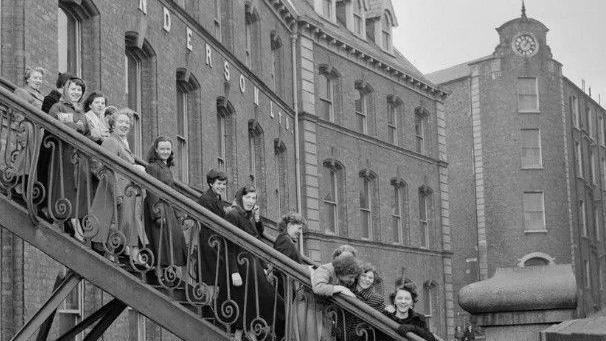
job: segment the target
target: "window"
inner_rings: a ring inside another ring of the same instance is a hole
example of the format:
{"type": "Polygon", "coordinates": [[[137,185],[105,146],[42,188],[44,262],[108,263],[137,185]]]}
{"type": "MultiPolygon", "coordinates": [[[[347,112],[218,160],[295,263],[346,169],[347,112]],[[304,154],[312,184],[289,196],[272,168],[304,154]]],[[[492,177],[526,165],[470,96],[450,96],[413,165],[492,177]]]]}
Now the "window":
{"type": "Polygon", "coordinates": [[[538,112],[539,108],[537,78],[519,78],[517,84],[518,106],[518,112],[538,112]]]}
{"type": "Polygon", "coordinates": [[[590,178],[592,183],[597,184],[596,165],[595,154],[594,150],[590,145],[589,147],[589,151],[590,167],[589,172],[590,170],[590,178]]]}
{"type": "Polygon", "coordinates": [[[332,20],[332,10],[333,12],[332,5],[333,0],[322,0],[322,16],[330,20],[332,20]]]}
{"type": "Polygon", "coordinates": [[[337,175],[334,170],[329,170],[329,185],[327,193],[324,197],[324,201],[327,219],[327,227],[330,232],[336,233],[337,229],[338,221],[338,199],[339,201],[338,192],[338,187],[337,175]]]}
{"type": "Polygon", "coordinates": [[[601,175],[602,189],[605,190],[606,190],[606,159],[603,157],[602,156],[601,163],[601,175]]]}
{"type": "Polygon", "coordinates": [[[176,77],[177,129],[177,135],[176,139],[177,144],[175,149],[176,159],[175,161],[177,174],[177,178],[185,183],[189,183],[189,155],[190,151],[189,138],[189,122],[191,117],[195,117],[198,113],[198,94],[199,84],[193,75],[184,68],[179,68],[176,73],[176,77]]]}
{"type": "Polygon", "coordinates": [[[583,120],[582,125],[583,123],[583,127],[587,132],[589,131],[590,123],[589,111],[587,107],[585,107],[585,109],[583,113],[583,120]]]}
{"type": "Polygon", "coordinates": [[[177,106],[177,125],[178,127],[176,153],[177,158],[176,162],[177,168],[177,177],[178,179],[187,183],[189,179],[188,174],[188,158],[189,154],[188,149],[188,93],[178,86],[177,87],[177,94],[176,98],[177,106]]]}
{"type": "Polygon", "coordinates": [[[402,100],[397,96],[389,95],[387,98],[387,122],[388,142],[395,145],[399,145],[399,133],[398,129],[399,125],[398,123],[400,115],[401,109],[402,100]]]}
{"type": "Polygon", "coordinates": [[[598,116],[598,127],[599,131],[597,137],[598,143],[601,145],[605,145],[605,141],[604,139],[605,137],[604,132],[605,134],[604,124],[604,120],[602,116],[598,116]]]}
{"type": "Polygon", "coordinates": [[[140,157],[142,156],[142,132],[140,115],[142,107],[141,92],[141,71],[142,67],[140,58],[131,50],[127,48],[125,55],[125,90],[127,99],[128,107],[134,110],[137,114],[134,118],[133,131],[128,138],[129,145],[134,154],[140,157]]]}
{"type": "MultiPolygon", "coordinates": [[[[84,308],[84,281],[81,281],[68,295],[57,309],[57,321],[56,325],[60,326],[60,332],[66,332],[83,320],[84,308]]],[[[76,340],[81,340],[80,336],[73,339],[76,340]]]]}
{"type": "Polygon", "coordinates": [[[282,58],[283,60],[282,51],[282,42],[280,38],[275,31],[272,31],[270,35],[271,43],[271,68],[270,72],[271,82],[274,92],[282,94],[284,89],[282,89],[282,58]]]}
{"type": "Polygon", "coordinates": [[[583,236],[587,237],[587,224],[586,209],[585,204],[583,200],[579,200],[579,213],[580,217],[579,217],[581,228],[582,237],[583,236]]]}
{"type": "Polygon", "coordinates": [[[372,212],[371,205],[371,197],[370,186],[371,188],[370,180],[362,178],[361,182],[360,199],[360,206],[361,224],[362,238],[369,239],[372,227],[372,220],[371,216],[372,212]]]}
{"type": "Polygon", "coordinates": [[[225,97],[219,96],[216,101],[217,111],[217,168],[224,171],[229,175],[233,172],[234,162],[233,156],[234,144],[234,120],[235,110],[232,104],[225,97]]]}
{"type": "Polygon", "coordinates": [[[289,211],[289,194],[288,175],[287,152],[285,143],[281,139],[277,138],[274,141],[274,149],[276,165],[276,169],[278,173],[278,197],[279,209],[278,216],[281,216],[289,211]]]}
{"type": "Polygon", "coordinates": [[[391,213],[392,222],[392,240],[396,243],[408,243],[408,195],[406,183],[401,179],[391,179],[391,184],[393,187],[393,197],[391,213]]]}
{"type": "Polygon", "coordinates": [[[261,45],[260,38],[260,28],[259,15],[256,9],[248,2],[245,5],[245,63],[248,68],[255,71],[259,69],[260,61],[260,51],[259,46],[261,45]]]}
{"type": "Polygon", "coordinates": [[[368,134],[368,124],[367,120],[368,112],[368,96],[364,91],[360,90],[358,92],[358,97],[355,101],[355,110],[357,121],[357,129],[359,133],[368,134]]]}
{"type": "Polygon", "coordinates": [[[578,99],[575,95],[570,98],[570,110],[572,114],[573,118],[573,123],[576,128],[580,128],[581,126],[581,119],[579,113],[579,106],[578,99]]]}
{"type": "Polygon", "coordinates": [[[600,214],[599,207],[598,205],[594,205],[593,208],[593,235],[596,241],[599,241],[600,231],[599,232],[600,226],[599,222],[600,224],[599,218],[600,214]]]}
{"type": "Polygon", "coordinates": [[[546,266],[550,264],[549,260],[546,259],[542,257],[533,257],[528,259],[523,263],[524,267],[539,266],[546,266]]]}
{"type": "Polygon", "coordinates": [[[391,52],[392,41],[391,40],[391,26],[392,28],[391,20],[390,16],[388,12],[385,12],[382,23],[382,49],[388,52],[391,52]]]}
{"type": "Polygon", "coordinates": [[[591,286],[590,267],[589,260],[584,260],[584,285],[586,289],[589,289],[591,286]]]}
{"type": "Polygon", "coordinates": [[[80,20],[70,12],[60,7],[58,9],[57,23],[58,25],[58,39],[57,43],[58,49],[58,72],[68,72],[75,75],[81,76],[81,42],[82,44],[81,25],[80,20]]]}
{"type": "Polygon", "coordinates": [[[419,190],[418,194],[419,202],[419,219],[420,241],[421,247],[429,248],[430,240],[429,236],[432,213],[432,190],[426,186],[422,186],[419,190]]]}
{"type": "Polygon", "coordinates": [[[323,160],[322,178],[321,179],[322,203],[321,220],[325,227],[326,233],[337,234],[346,234],[346,224],[341,224],[341,221],[346,221],[346,214],[343,197],[344,168],[343,164],[336,160],[332,159],[323,160]]]}
{"type": "Polygon", "coordinates": [[[542,166],[541,143],[541,138],[539,129],[521,129],[522,155],[522,168],[526,169],[541,168],[542,166]]]}
{"type": "Polygon", "coordinates": [[[435,315],[435,303],[437,300],[437,285],[435,281],[426,281],[423,286],[423,297],[424,313],[426,320],[427,325],[428,323],[429,330],[436,330],[436,319],[431,318],[435,315]]]}
{"type": "Polygon", "coordinates": [[[602,260],[599,263],[599,286],[600,290],[604,290],[605,288],[605,279],[606,281],[605,274],[605,267],[606,261],[602,256],[602,260]]]}
{"type": "Polygon", "coordinates": [[[152,136],[151,131],[153,131],[151,120],[145,120],[146,117],[155,117],[156,109],[154,104],[156,101],[156,62],[155,53],[149,44],[145,39],[141,48],[136,44],[139,39],[137,32],[128,31],[125,35],[125,53],[124,62],[125,88],[125,95],[128,107],[135,111],[132,132],[129,136],[128,141],[132,152],[139,157],[143,157],[143,138],[146,137],[146,143],[152,144],[152,136]],[[144,128],[150,134],[143,134],[144,128]]]}
{"type": "Polygon", "coordinates": [[[525,232],[542,231],[546,231],[545,221],[544,206],[544,196],[543,192],[524,192],[523,195],[524,224],[525,232]]]}
{"type": "Polygon", "coordinates": [[[214,34],[216,39],[220,41],[221,41],[221,16],[222,10],[221,5],[223,0],[214,0],[214,34]]]}
{"type": "Polygon", "coordinates": [[[594,121],[593,112],[590,107],[587,107],[585,108],[586,112],[586,116],[588,120],[587,122],[588,126],[587,125],[588,133],[591,138],[595,138],[595,126],[594,121]]]}
{"type": "Polygon", "coordinates": [[[582,149],[580,142],[576,141],[575,142],[575,148],[576,168],[576,176],[580,178],[583,178],[584,174],[583,164],[582,149]]]}
{"type": "Polygon", "coordinates": [[[359,172],[360,180],[359,205],[360,215],[361,237],[364,239],[371,239],[374,225],[373,223],[375,211],[374,209],[376,204],[375,191],[375,184],[376,174],[368,169],[366,169],[359,172]]]}
{"type": "Polygon", "coordinates": [[[255,119],[248,120],[248,125],[249,159],[249,171],[250,177],[257,190],[260,195],[258,199],[262,212],[264,212],[266,206],[266,196],[261,194],[266,193],[265,156],[265,145],[264,132],[259,122],[255,119]]]}
{"type": "Polygon", "coordinates": [[[364,11],[362,3],[362,0],[354,0],[353,20],[354,32],[357,35],[363,37],[364,33],[365,33],[364,20],[364,11]]]}
{"type": "Polygon", "coordinates": [[[335,122],[334,113],[334,108],[333,104],[334,94],[334,85],[332,80],[329,76],[325,74],[321,74],[319,78],[319,88],[320,110],[320,115],[325,119],[331,122],[335,122]]]}
{"type": "Polygon", "coordinates": [[[416,152],[422,154],[426,154],[426,135],[427,115],[422,113],[417,112],[415,115],[415,125],[416,147],[416,152]]]}

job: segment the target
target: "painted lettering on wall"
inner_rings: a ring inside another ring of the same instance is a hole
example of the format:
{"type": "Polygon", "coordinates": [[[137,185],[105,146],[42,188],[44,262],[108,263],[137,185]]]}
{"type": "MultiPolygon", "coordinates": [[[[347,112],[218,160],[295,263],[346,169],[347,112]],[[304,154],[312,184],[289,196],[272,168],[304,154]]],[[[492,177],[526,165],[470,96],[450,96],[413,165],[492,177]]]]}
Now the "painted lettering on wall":
{"type": "Polygon", "coordinates": [[[228,62],[229,61],[224,61],[224,77],[226,81],[230,81],[230,76],[231,78],[230,71],[230,66],[228,62]]]}
{"type": "Polygon", "coordinates": [[[191,51],[193,50],[192,39],[192,31],[188,26],[186,29],[186,46],[189,51],[191,51]]]}
{"type": "Polygon", "coordinates": [[[211,47],[207,42],[205,46],[206,56],[206,65],[209,65],[212,69],[212,51],[211,47]]]}
{"type": "Polygon", "coordinates": [[[171,17],[170,12],[167,7],[163,7],[163,28],[166,32],[170,32],[171,26],[171,17]]]}

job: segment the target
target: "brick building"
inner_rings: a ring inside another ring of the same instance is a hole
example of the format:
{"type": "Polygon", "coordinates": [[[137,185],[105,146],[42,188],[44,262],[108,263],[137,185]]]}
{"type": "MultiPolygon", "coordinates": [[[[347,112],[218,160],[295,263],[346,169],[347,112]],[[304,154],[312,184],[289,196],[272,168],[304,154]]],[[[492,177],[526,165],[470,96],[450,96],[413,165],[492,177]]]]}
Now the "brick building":
{"type": "MultiPolygon", "coordinates": [[[[21,86],[25,66],[43,66],[49,70],[49,85],[58,71],[68,71],[85,79],[88,90],[101,89],[115,106],[129,106],[139,112],[130,143],[137,155],[144,156],[154,137],[162,134],[175,137],[177,160],[175,176],[194,187],[203,187],[204,175],[209,168],[222,168],[231,176],[226,198],[231,198],[239,185],[251,182],[259,188],[261,213],[271,221],[291,209],[302,209],[310,223],[304,237],[306,253],[315,259],[327,261],[334,246],[348,242],[358,248],[362,257],[377,265],[385,280],[385,295],[391,290],[394,280],[404,274],[417,282],[421,297],[416,309],[428,316],[433,331],[442,336],[451,336],[454,328],[448,193],[443,105],[445,93],[435,87],[391,45],[391,28],[398,23],[389,0],[314,1],[308,0],[193,1],[149,0],[110,1],[106,0],[1,0],[0,69],[3,77],[21,86]]],[[[2,233],[1,338],[8,338],[32,316],[50,294],[55,277],[63,267],[3,229],[2,233]]],[[[73,293],[58,314],[53,336],[99,308],[110,297],[86,282],[73,293]]],[[[170,339],[175,338],[131,309],[118,320],[106,334],[106,339],[170,339]]]]}
{"type": "MultiPolygon", "coordinates": [[[[604,160],[604,122],[606,111],[589,95],[562,75],[562,66],[552,55],[547,39],[548,28],[539,21],[527,17],[523,8],[521,17],[508,21],[498,28],[499,42],[493,54],[425,76],[450,94],[444,104],[447,127],[450,195],[458,199],[450,202],[453,254],[453,280],[455,293],[468,284],[492,277],[498,268],[525,267],[555,264],[571,264],[576,278],[578,303],[576,314],[581,317],[600,309],[603,298],[604,244],[603,234],[604,204],[601,199],[606,167],[604,160]]],[[[464,325],[469,317],[461,308],[456,307],[456,325],[464,325]]]]}

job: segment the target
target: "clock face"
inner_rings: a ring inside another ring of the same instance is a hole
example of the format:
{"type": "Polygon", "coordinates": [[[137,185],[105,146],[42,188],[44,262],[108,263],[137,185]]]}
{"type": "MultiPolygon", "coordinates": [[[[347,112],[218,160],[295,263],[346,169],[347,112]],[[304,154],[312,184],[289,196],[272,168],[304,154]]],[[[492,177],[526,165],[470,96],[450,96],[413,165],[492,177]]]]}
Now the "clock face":
{"type": "Polygon", "coordinates": [[[531,34],[525,33],[519,35],[513,40],[512,45],[513,50],[518,54],[526,57],[534,55],[538,50],[538,43],[534,37],[531,34]]]}

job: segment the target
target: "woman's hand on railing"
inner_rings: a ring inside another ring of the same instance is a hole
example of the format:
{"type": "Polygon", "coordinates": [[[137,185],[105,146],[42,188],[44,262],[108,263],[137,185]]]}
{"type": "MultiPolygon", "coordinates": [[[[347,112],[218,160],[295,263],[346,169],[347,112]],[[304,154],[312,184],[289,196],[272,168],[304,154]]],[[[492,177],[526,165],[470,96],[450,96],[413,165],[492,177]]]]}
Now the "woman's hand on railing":
{"type": "Polygon", "coordinates": [[[338,285],[336,285],[334,290],[334,294],[340,293],[346,296],[355,297],[356,297],[354,293],[348,288],[344,286],[338,285]]]}

